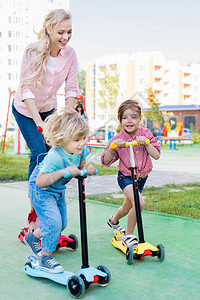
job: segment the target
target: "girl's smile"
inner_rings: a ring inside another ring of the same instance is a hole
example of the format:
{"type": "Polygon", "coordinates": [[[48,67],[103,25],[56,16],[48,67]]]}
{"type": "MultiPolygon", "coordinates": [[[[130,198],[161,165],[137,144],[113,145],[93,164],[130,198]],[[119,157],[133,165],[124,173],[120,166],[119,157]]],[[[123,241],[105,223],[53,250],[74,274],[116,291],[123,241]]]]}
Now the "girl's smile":
{"type": "Polygon", "coordinates": [[[125,110],[122,116],[122,120],[121,123],[122,129],[123,129],[129,134],[134,135],[136,132],[138,130],[141,119],[141,117],[137,114],[139,113],[131,109],[126,109],[128,110],[125,110]]]}

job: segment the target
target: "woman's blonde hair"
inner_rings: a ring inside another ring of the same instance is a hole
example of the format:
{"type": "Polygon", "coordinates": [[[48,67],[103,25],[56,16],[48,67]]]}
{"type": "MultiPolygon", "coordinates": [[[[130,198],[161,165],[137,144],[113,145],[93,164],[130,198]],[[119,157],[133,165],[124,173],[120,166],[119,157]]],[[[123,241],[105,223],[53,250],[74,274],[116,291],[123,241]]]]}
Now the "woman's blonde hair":
{"type": "Polygon", "coordinates": [[[29,60],[29,64],[27,66],[24,70],[24,75],[33,63],[34,65],[34,69],[32,74],[26,78],[22,82],[20,86],[20,91],[24,87],[30,84],[34,83],[35,87],[42,89],[41,81],[45,77],[46,73],[46,62],[51,50],[50,47],[50,38],[48,33],[53,31],[54,27],[58,24],[64,20],[71,19],[71,13],[63,9],[57,9],[53,10],[46,15],[45,20],[43,24],[43,27],[37,35],[38,37],[38,42],[32,46],[31,46],[26,50],[26,54],[29,60]],[[35,52],[35,55],[31,57],[32,52],[35,52]]]}
{"type": "Polygon", "coordinates": [[[89,129],[87,121],[82,118],[75,110],[69,107],[65,107],[49,116],[45,121],[45,123],[43,133],[44,138],[47,144],[48,144],[53,147],[62,147],[66,142],[71,141],[79,140],[89,135],[89,129]]]}

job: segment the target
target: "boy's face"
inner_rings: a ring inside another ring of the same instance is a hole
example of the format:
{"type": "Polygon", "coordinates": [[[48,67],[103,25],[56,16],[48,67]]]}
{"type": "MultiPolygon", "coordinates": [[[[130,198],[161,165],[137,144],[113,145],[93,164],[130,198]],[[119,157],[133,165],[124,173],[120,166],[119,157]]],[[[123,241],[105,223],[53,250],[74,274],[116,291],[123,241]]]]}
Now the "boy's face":
{"type": "Polygon", "coordinates": [[[136,135],[135,134],[139,127],[141,119],[141,115],[140,117],[139,114],[136,110],[128,109],[126,110],[125,110],[122,116],[121,125],[123,130],[124,129],[128,134],[132,135],[136,135]]]}
{"type": "Polygon", "coordinates": [[[78,140],[72,141],[68,141],[63,147],[64,151],[68,153],[69,154],[73,155],[74,154],[81,154],[83,148],[86,144],[86,137],[83,138],[78,140]]]}

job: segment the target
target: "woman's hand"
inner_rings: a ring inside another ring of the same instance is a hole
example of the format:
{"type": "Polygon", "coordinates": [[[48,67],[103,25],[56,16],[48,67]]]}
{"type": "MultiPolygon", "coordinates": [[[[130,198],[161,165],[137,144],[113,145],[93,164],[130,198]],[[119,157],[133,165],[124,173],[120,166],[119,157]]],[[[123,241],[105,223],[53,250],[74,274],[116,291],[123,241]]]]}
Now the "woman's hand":
{"type": "Polygon", "coordinates": [[[90,175],[90,176],[94,174],[95,174],[96,170],[96,169],[93,165],[89,165],[85,168],[88,170],[88,175],[90,175]]]}
{"type": "Polygon", "coordinates": [[[65,169],[71,172],[70,173],[72,174],[72,177],[74,177],[78,176],[79,172],[79,169],[73,166],[70,166],[65,169]]]}

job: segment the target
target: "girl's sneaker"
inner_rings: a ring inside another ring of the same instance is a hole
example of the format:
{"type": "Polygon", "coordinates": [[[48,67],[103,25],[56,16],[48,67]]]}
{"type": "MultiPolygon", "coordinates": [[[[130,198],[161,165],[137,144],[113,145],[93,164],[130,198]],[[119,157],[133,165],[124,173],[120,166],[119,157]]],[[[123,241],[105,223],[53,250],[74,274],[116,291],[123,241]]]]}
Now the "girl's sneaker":
{"type": "Polygon", "coordinates": [[[125,235],[122,237],[122,241],[123,245],[127,247],[132,246],[134,250],[136,249],[138,244],[138,240],[136,236],[134,235],[133,235],[129,234],[131,235],[125,235]]]}
{"type": "Polygon", "coordinates": [[[55,260],[52,256],[53,255],[48,256],[42,255],[41,262],[39,268],[44,271],[51,273],[60,273],[64,272],[64,268],[57,262],[55,260]]]}
{"type": "Polygon", "coordinates": [[[40,240],[36,237],[35,237],[33,233],[29,233],[29,234],[25,236],[23,240],[24,242],[29,248],[35,257],[40,258],[42,257],[42,251],[39,241],[40,240]]]}
{"type": "Polygon", "coordinates": [[[113,217],[112,215],[107,222],[108,225],[115,230],[120,231],[121,234],[125,234],[126,231],[125,230],[120,224],[118,220],[116,224],[115,225],[112,221],[113,217]]]}

